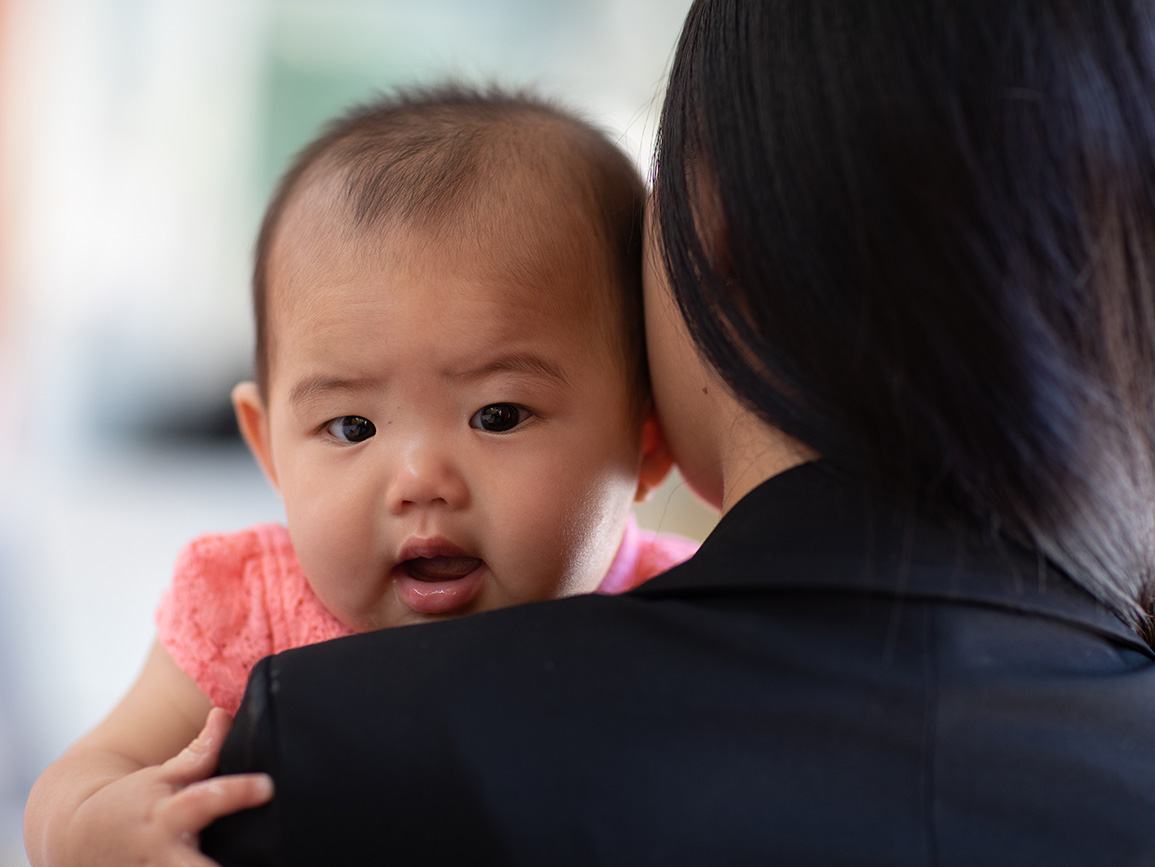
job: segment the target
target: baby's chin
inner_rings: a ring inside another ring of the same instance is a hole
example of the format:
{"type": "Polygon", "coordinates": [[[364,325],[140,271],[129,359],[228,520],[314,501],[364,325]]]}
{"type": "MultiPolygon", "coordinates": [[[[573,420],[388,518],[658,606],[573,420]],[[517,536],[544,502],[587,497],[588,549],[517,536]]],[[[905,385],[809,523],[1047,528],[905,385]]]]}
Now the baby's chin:
{"type": "Polygon", "coordinates": [[[462,562],[419,563],[403,562],[391,572],[393,595],[385,609],[371,617],[337,616],[350,630],[360,633],[395,627],[438,622],[520,605],[593,593],[601,583],[601,578],[574,576],[551,580],[541,579],[529,587],[507,588],[497,580],[485,561],[474,558],[451,558],[462,562]]]}
{"type": "Polygon", "coordinates": [[[359,634],[385,629],[431,623],[457,619],[484,609],[472,609],[467,611],[449,612],[442,614],[429,614],[416,612],[400,606],[395,606],[388,612],[372,618],[360,618],[338,617],[345,626],[353,632],[359,634]]]}

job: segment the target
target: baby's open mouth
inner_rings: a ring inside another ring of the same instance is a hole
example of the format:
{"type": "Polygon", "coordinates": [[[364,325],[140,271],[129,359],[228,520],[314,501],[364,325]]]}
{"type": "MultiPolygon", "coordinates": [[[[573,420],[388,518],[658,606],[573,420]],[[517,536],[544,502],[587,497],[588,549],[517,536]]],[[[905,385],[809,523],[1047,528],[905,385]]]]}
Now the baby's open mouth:
{"type": "Polygon", "coordinates": [[[483,563],[479,558],[459,556],[434,556],[432,557],[419,557],[407,560],[400,564],[402,569],[412,577],[424,581],[447,581],[460,579],[470,574],[483,563]]]}
{"type": "Polygon", "coordinates": [[[464,613],[473,603],[485,584],[489,573],[485,560],[470,555],[469,551],[443,537],[412,538],[402,546],[393,574],[394,585],[399,601],[413,612],[423,615],[448,615],[464,613]]]}
{"type": "Polygon", "coordinates": [[[451,550],[447,553],[407,558],[398,563],[394,573],[395,587],[400,601],[413,612],[424,615],[443,615],[463,613],[475,599],[484,584],[487,573],[485,561],[479,558],[467,556],[449,546],[451,550]]]}

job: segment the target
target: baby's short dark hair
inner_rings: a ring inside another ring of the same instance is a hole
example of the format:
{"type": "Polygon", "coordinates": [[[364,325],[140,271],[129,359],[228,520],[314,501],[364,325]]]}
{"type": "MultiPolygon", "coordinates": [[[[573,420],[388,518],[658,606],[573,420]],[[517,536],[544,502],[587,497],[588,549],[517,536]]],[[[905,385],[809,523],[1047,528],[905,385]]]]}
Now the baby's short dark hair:
{"type": "Polygon", "coordinates": [[[597,243],[603,246],[615,305],[621,312],[618,338],[637,406],[646,406],[649,394],[641,300],[642,225],[645,189],[637,168],[603,132],[566,110],[531,93],[490,88],[482,90],[452,83],[428,88],[403,90],[358,106],[330,123],[319,137],[302,150],[281,179],[266,210],[258,238],[252,288],[256,327],[255,378],[267,400],[271,339],[268,316],[270,262],[280,226],[299,193],[316,179],[337,179],[352,228],[363,231],[391,219],[442,230],[470,208],[485,207],[484,198],[510,178],[553,181],[560,172],[575,176],[566,188],[567,206],[584,212],[597,243]]]}

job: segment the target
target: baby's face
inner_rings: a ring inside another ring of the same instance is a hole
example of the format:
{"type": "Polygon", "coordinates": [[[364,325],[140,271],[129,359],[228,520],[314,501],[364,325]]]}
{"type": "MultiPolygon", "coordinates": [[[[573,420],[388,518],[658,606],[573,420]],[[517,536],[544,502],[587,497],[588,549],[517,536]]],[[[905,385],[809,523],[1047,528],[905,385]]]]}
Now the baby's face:
{"type": "Polygon", "coordinates": [[[550,258],[515,245],[517,269],[489,249],[447,244],[407,231],[388,233],[388,240],[323,240],[288,227],[272,261],[269,311],[272,339],[266,424],[268,456],[263,463],[284,498],[290,534],[305,573],[318,597],[346,626],[363,631],[593,590],[613,560],[637,486],[641,453],[621,358],[614,350],[606,290],[585,285],[596,277],[584,262],[550,258]]]}

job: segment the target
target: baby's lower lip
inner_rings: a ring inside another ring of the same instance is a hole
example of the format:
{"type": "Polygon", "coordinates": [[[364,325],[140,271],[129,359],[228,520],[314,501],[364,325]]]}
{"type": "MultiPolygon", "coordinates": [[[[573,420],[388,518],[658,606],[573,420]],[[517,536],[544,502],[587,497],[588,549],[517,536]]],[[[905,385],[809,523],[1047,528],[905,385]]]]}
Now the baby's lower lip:
{"type": "Polygon", "coordinates": [[[476,595],[482,584],[484,560],[467,557],[431,557],[405,561],[396,567],[394,578],[396,591],[402,603],[415,612],[422,614],[449,614],[466,607],[476,595]]]}

